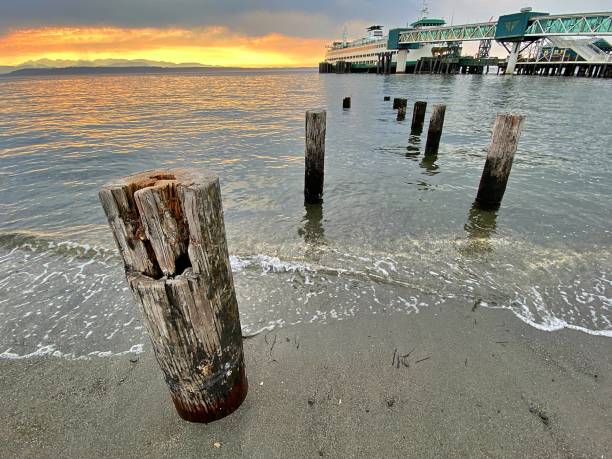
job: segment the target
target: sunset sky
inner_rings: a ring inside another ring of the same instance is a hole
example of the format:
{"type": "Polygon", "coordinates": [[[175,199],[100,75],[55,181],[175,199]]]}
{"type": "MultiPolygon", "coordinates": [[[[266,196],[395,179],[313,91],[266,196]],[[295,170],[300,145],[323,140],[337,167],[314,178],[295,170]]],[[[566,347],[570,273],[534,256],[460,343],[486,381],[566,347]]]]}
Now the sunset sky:
{"type": "MultiPolygon", "coordinates": [[[[36,59],[145,59],[174,62],[193,62],[205,64],[259,67],[314,66],[323,59],[326,44],[342,35],[345,27],[350,38],[362,37],[364,28],[374,22],[389,26],[402,26],[418,18],[421,2],[417,0],[402,1],[390,0],[310,0],[265,0],[261,1],[229,0],[218,2],[203,0],[0,0],[0,65],[9,66],[36,59]]],[[[518,11],[525,3],[514,0],[457,0],[429,0],[430,16],[444,18],[455,23],[478,22],[507,13],[518,11]]],[[[538,0],[527,3],[536,10],[554,13],[604,11],[611,9],[609,0],[538,0]]]]}

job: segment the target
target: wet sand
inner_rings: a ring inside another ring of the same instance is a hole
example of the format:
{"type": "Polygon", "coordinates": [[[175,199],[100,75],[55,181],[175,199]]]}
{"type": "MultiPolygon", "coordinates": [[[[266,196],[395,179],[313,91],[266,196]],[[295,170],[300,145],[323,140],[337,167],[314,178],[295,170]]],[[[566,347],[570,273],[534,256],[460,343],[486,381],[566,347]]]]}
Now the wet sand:
{"type": "Polygon", "coordinates": [[[149,346],[145,354],[78,361],[50,358],[0,362],[0,437],[4,457],[339,457],[612,457],[612,340],[571,330],[544,332],[531,328],[508,312],[463,304],[429,308],[416,315],[375,315],[327,324],[305,324],[281,329],[244,340],[250,391],[242,407],[228,418],[209,425],[191,424],[178,419],[149,346]]]}

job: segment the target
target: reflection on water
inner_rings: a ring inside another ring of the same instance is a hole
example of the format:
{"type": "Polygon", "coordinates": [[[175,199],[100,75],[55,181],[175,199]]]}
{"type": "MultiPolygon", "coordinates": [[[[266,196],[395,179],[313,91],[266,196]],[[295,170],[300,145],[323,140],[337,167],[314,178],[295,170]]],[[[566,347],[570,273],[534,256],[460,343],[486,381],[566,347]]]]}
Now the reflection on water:
{"type": "Polygon", "coordinates": [[[419,164],[420,167],[424,169],[427,175],[437,175],[439,167],[436,163],[438,156],[430,154],[429,155],[425,155],[419,164]]]}
{"type": "Polygon", "coordinates": [[[420,135],[416,135],[412,134],[409,137],[406,156],[408,157],[413,156],[417,156],[420,154],[421,146],[421,139],[420,135]]]}
{"type": "Polygon", "coordinates": [[[569,325],[601,334],[610,330],[612,243],[609,199],[612,176],[608,114],[612,88],[608,81],[587,79],[500,78],[496,76],[358,75],[320,75],[314,72],[246,72],[179,75],[133,75],[0,79],[0,353],[9,348],[21,354],[52,344],[68,352],[126,350],[142,341],[140,327],[126,289],[113,241],[96,195],[104,182],[145,169],[174,167],[205,168],[220,174],[229,247],[234,267],[243,323],[248,329],[394,310],[408,313],[453,300],[473,304],[472,297],[491,299],[539,328],[554,329],[569,325]],[[496,115],[500,110],[525,114],[525,126],[502,206],[491,214],[472,207],[496,115]],[[327,108],[325,206],[303,206],[304,110],[319,107],[327,108]],[[448,106],[438,157],[420,157],[424,138],[409,135],[410,123],[397,123],[391,103],[383,101],[383,94],[448,106]],[[353,109],[342,111],[342,97],[352,94],[353,109]]]}
{"type": "Polygon", "coordinates": [[[312,245],[318,245],[324,243],[323,211],[323,204],[304,204],[305,214],[302,222],[303,226],[298,230],[298,234],[303,237],[305,242],[312,245]]]}
{"type": "Polygon", "coordinates": [[[491,239],[496,234],[497,218],[497,210],[487,210],[481,209],[475,202],[469,210],[468,220],[464,227],[465,230],[471,243],[470,247],[475,250],[484,251],[493,251],[493,246],[491,239]]]}

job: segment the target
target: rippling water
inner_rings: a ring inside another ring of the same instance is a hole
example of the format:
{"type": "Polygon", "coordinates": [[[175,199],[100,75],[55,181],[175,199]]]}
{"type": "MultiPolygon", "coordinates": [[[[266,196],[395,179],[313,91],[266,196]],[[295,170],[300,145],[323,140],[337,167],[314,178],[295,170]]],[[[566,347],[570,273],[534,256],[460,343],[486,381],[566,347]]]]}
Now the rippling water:
{"type": "Polygon", "coordinates": [[[215,170],[221,177],[228,238],[245,335],[267,327],[396,311],[411,314],[428,307],[461,304],[506,308],[531,325],[548,330],[570,327],[611,337],[611,185],[609,102],[612,98],[612,82],[604,80],[551,78],[444,75],[427,76],[321,75],[311,72],[244,72],[230,74],[89,76],[0,80],[0,351],[5,358],[50,353],[75,357],[140,351],[146,339],[96,193],[109,179],[152,168],[193,167],[215,170]],[[495,213],[471,209],[496,112],[516,111],[527,117],[503,206],[495,213]],[[325,198],[323,207],[303,207],[304,110],[318,107],[328,109],[325,198]],[[448,105],[440,154],[434,162],[423,159],[421,140],[408,137],[410,119],[397,123],[390,103],[382,101],[384,94],[448,105]],[[341,110],[343,96],[353,97],[352,110],[341,110]]]}

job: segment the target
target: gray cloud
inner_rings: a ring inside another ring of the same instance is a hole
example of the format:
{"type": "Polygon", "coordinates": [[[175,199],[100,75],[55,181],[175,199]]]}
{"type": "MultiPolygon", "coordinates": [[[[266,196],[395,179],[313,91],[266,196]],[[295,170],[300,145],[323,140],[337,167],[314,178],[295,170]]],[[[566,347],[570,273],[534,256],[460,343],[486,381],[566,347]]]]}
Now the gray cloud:
{"type": "MultiPolygon", "coordinates": [[[[0,0],[0,33],[10,28],[71,25],[110,25],[124,27],[163,27],[176,26],[185,27],[223,25],[248,35],[259,35],[274,32],[296,36],[330,38],[339,36],[345,26],[352,37],[360,35],[364,24],[376,22],[389,26],[402,26],[418,17],[421,0],[412,0],[399,2],[391,0],[311,0],[307,2],[300,0],[226,0],[222,2],[205,0],[0,0]]],[[[431,16],[441,16],[456,23],[484,21],[502,14],[517,11],[527,2],[537,10],[555,13],[560,12],[598,11],[610,9],[609,0],[539,0],[520,2],[516,0],[429,0],[431,16]]]]}

